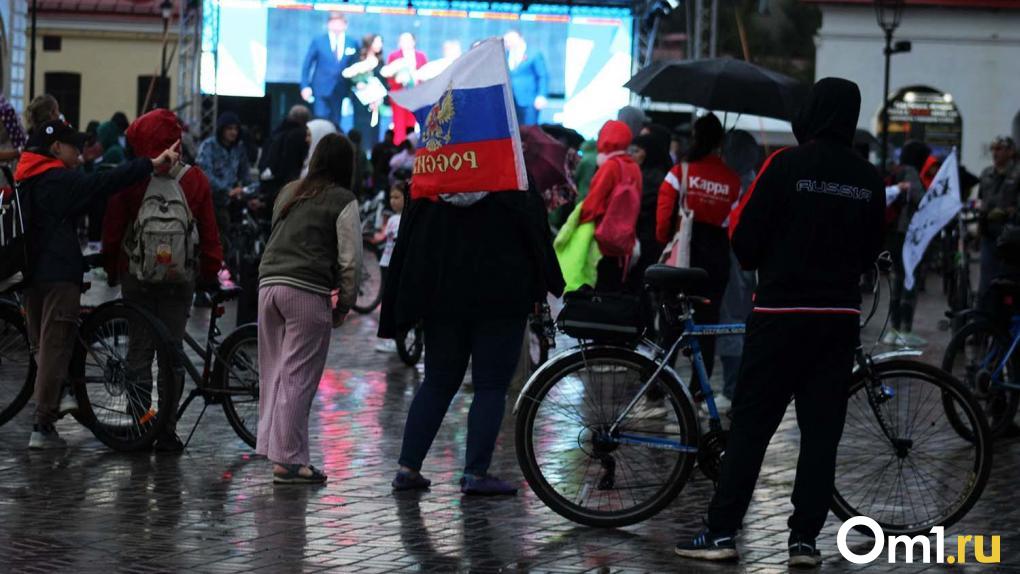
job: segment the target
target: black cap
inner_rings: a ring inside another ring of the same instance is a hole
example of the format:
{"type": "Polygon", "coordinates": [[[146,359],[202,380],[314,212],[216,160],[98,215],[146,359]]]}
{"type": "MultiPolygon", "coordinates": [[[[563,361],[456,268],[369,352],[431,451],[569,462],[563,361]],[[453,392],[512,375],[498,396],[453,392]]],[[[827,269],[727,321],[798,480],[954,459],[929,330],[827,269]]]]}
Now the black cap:
{"type": "Polygon", "coordinates": [[[86,137],[86,134],[82,134],[73,129],[71,126],[62,120],[51,120],[37,127],[29,139],[27,146],[29,148],[49,148],[53,143],[57,141],[83,149],[86,137]]]}

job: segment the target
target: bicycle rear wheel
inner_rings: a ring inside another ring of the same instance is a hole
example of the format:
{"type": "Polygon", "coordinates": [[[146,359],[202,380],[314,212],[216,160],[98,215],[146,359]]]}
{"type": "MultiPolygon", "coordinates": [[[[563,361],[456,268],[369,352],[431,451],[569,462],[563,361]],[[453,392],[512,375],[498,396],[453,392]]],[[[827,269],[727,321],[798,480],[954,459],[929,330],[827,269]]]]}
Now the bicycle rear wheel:
{"type": "MultiPolygon", "coordinates": [[[[962,382],[972,391],[983,409],[992,437],[999,436],[1012,424],[1020,402],[1020,391],[1002,387],[1003,383],[1016,383],[1015,359],[1004,360],[1010,348],[1011,341],[1007,334],[986,320],[977,320],[966,325],[952,338],[943,357],[942,368],[962,382]]],[[[968,427],[952,403],[946,403],[946,413],[954,427],[965,439],[970,436],[968,427]]]]}
{"type": "Polygon", "coordinates": [[[223,393],[223,407],[227,420],[240,438],[253,449],[256,445],[259,415],[259,366],[257,325],[247,324],[238,328],[227,337],[219,348],[219,355],[223,361],[217,360],[213,373],[213,379],[223,393]]]}
{"type": "Polygon", "coordinates": [[[574,522],[597,527],[617,527],[636,523],[653,516],[672,502],[684,486],[694,466],[698,441],[698,424],[692,402],[678,381],[663,370],[651,387],[658,388],[665,399],[653,406],[643,398],[614,431],[610,428],[658,366],[646,356],[625,348],[599,347],[566,352],[546,367],[544,372],[525,389],[516,418],[516,454],[523,473],[532,489],[549,508],[574,522]]]}
{"type": "Polygon", "coordinates": [[[4,424],[16,416],[29,400],[34,390],[35,372],[36,368],[26,330],[25,321],[18,307],[12,304],[0,303],[0,425],[4,424]]]}
{"type": "Polygon", "coordinates": [[[148,448],[174,416],[179,398],[179,377],[175,372],[176,358],[164,326],[148,313],[121,300],[98,307],[87,315],[79,329],[78,343],[74,350],[71,369],[73,386],[79,407],[76,417],[103,443],[114,450],[130,451],[148,448]]]}
{"type": "Polygon", "coordinates": [[[846,423],[838,454],[832,512],[843,520],[862,514],[876,520],[887,535],[926,535],[934,525],[949,527],[966,514],[978,499],[986,484],[992,464],[992,446],[985,418],[976,402],[965,387],[942,370],[917,361],[892,360],[874,364],[871,378],[861,371],[851,385],[846,423]],[[972,434],[971,441],[961,436],[945,414],[943,403],[951,402],[972,434]]]}
{"type": "Polygon", "coordinates": [[[424,337],[422,324],[419,324],[403,333],[398,335],[395,341],[398,354],[402,361],[408,366],[415,366],[421,358],[424,348],[424,337]]]}
{"type": "Polygon", "coordinates": [[[379,261],[380,255],[378,248],[365,240],[363,244],[363,258],[361,270],[359,276],[358,296],[353,309],[360,314],[368,314],[372,312],[380,305],[382,297],[382,282],[381,269],[379,261]]]}

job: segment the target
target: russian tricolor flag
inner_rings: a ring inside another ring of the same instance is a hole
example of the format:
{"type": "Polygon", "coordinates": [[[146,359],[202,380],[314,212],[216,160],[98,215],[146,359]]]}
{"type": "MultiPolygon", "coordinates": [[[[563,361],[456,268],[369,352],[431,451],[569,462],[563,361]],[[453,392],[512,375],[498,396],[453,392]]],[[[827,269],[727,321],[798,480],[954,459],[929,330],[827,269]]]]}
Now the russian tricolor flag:
{"type": "Polygon", "coordinates": [[[412,178],[412,197],[417,198],[468,192],[518,190],[527,189],[527,178],[502,38],[492,38],[482,42],[456,60],[438,76],[411,89],[395,92],[390,95],[399,105],[413,111],[420,125],[421,133],[412,178]]]}

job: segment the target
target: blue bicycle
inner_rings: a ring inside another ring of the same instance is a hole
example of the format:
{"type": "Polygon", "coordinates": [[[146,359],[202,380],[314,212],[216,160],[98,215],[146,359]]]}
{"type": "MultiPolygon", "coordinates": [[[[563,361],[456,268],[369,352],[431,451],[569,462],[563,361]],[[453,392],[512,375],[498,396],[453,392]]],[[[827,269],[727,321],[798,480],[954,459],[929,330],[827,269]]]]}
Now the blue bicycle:
{"type": "MultiPolygon", "coordinates": [[[[706,373],[699,337],[743,333],[743,324],[697,325],[692,307],[703,299],[691,294],[708,278],[703,270],[651,266],[644,280],[654,299],[663,333],[676,333],[662,347],[644,337],[643,329],[592,316],[566,321],[560,315],[560,328],[580,341],[578,346],[552,358],[529,379],[515,405],[517,458],[524,475],[535,494],[555,512],[575,522],[595,527],[618,527],[640,522],[658,513],[676,498],[697,467],[714,482],[718,478],[727,438],[706,373]],[[681,352],[690,359],[707,412],[707,432],[691,393],[672,366],[681,352]]],[[[847,419],[837,461],[837,477],[831,510],[842,519],[864,514],[878,521],[888,534],[926,534],[932,526],[952,524],[969,510],[981,494],[991,469],[991,442],[981,409],[964,386],[938,368],[902,357],[919,354],[905,350],[873,357],[860,348],[851,385],[847,419]],[[968,436],[963,436],[945,414],[944,405],[951,406],[968,436]]],[[[871,314],[879,307],[877,294],[871,314]]]]}
{"type": "MultiPolygon", "coordinates": [[[[948,345],[943,358],[943,369],[965,383],[973,392],[983,408],[992,436],[999,436],[1009,428],[1014,419],[1020,403],[1020,382],[1017,378],[1018,355],[1016,350],[1020,344],[1020,311],[994,313],[1003,320],[995,321],[992,315],[971,314],[972,320],[955,334],[948,345]]],[[[1015,308],[1015,303],[1020,303],[1020,284],[1014,280],[1004,278],[993,280],[990,293],[1003,308],[1015,308]]],[[[959,418],[955,410],[948,406],[946,410],[950,420],[955,421],[959,418]]],[[[968,430],[961,426],[960,432],[965,434],[968,430]]]]}

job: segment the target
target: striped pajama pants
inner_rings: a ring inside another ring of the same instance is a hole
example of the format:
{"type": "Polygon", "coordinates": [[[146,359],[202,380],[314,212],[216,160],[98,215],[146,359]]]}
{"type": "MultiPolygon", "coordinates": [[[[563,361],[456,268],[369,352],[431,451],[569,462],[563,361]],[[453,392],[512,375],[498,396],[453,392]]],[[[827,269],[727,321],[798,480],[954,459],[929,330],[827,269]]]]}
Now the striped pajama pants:
{"type": "Polygon", "coordinates": [[[315,394],[323,372],[328,352],[332,324],[330,297],[282,285],[270,285],[259,289],[258,345],[259,349],[260,386],[259,420],[256,452],[276,463],[308,465],[310,461],[308,438],[308,419],[315,394]]]}

